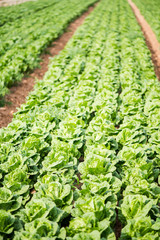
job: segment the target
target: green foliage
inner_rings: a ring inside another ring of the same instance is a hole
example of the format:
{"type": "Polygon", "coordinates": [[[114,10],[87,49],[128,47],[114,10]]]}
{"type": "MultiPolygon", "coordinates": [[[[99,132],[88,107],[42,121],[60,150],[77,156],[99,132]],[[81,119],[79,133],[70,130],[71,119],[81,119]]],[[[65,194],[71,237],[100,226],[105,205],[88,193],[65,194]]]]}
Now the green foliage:
{"type": "Polygon", "coordinates": [[[139,9],[141,13],[149,24],[155,33],[158,41],[160,42],[160,26],[159,21],[160,23],[159,8],[159,1],[157,0],[151,0],[153,1],[146,0],[148,1],[140,0],[135,0],[133,1],[139,9]]]}
{"type": "Polygon", "coordinates": [[[160,85],[155,76],[148,51],[138,25],[127,2],[122,0],[108,1],[102,0],[77,31],[68,43],[63,51],[52,60],[43,80],[37,83],[34,90],[29,96],[26,103],[16,113],[12,122],[8,127],[0,130],[0,183],[1,239],[33,239],[78,240],[82,239],[91,240],[115,240],[115,226],[118,212],[118,217],[122,224],[122,229],[120,239],[128,240],[143,239],[159,239],[160,215],[159,211],[160,193],[160,175],[159,124],[159,99],[160,85]]]}
{"type": "Polygon", "coordinates": [[[12,86],[16,82],[21,80],[25,72],[33,69],[38,66],[40,60],[39,56],[50,43],[61,35],[71,21],[78,16],[97,0],[89,0],[85,1],[71,0],[68,1],[64,0],[59,1],[55,0],[48,1],[44,0],[33,2],[29,2],[15,6],[8,7],[0,9],[0,33],[1,37],[0,56],[0,100],[8,92],[8,88],[12,86]]]}

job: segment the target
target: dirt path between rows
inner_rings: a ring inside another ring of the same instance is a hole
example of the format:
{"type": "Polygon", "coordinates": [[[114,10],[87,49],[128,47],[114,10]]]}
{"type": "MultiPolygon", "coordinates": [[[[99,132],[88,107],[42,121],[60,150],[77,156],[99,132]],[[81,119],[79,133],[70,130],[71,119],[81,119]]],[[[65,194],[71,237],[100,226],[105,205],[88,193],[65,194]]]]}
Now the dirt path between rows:
{"type": "Polygon", "coordinates": [[[160,44],[157,39],[156,36],[150,26],[141,14],[140,11],[134,3],[130,0],[128,0],[128,2],[130,5],[142,30],[146,41],[146,43],[150,51],[151,51],[152,61],[154,65],[155,72],[158,79],[160,80],[160,44]]]}
{"type": "Polygon", "coordinates": [[[21,104],[25,102],[26,98],[31,90],[33,90],[34,85],[35,83],[35,79],[42,79],[47,70],[48,70],[49,58],[53,57],[59,53],[65,46],[76,30],[84,21],[87,16],[92,12],[97,3],[92,6],[88,8],[89,9],[73,22],[71,23],[64,34],[51,44],[52,45],[45,50],[50,53],[46,54],[43,54],[41,57],[42,60],[40,64],[40,68],[36,68],[29,76],[30,77],[24,77],[20,83],[16,86],[11,87],[10,90],[10,94],[6,95],[5,98],[5,102],[6,102],[5,106],[0,108],[0,128],[5,127],[12,121],[13,115],[21,104]]]}

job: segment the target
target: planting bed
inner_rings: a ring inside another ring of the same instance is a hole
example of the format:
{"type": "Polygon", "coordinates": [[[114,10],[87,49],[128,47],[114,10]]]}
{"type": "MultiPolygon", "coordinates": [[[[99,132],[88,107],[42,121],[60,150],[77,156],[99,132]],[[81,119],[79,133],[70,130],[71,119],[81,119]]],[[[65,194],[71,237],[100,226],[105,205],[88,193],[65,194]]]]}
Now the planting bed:
{"type": "Polygon", "coordinates": [[[48,70],[41,81],[37,82],[34,89],[27,98],[27,102],[19,108],[12,121],[7,127],[0,130],[0,230],[0,239],[6,239],[23,240],[28,239],[83,240],[160,240],[160,174],[160,97],[160,84],[155,74],[149,51],[139,25],[127,1],[121,0],[101,0],[58,55],[51,59],[48,70]]]}
{"type": "Polygon", "coordinates": [[[151,28],[144,18],[141,14],[139,10],[135,4],[130,0],[128,0],[129,3],[136,17],[138,22],[140,25],[145,37],[146,41],[146,43],[151,52],[152,56],[152,60],[154,64],[155,71],[158,78],[160,81],[160,43],[158,41],[156,36],[151,28]]]}
{"type": "Polygon", "coordinates": [[[143,15],[144,17],[150,25],[155,33],[159,42],[160,42],[160,11],[159,13],[160,4],[159,0],[151,0],[153,1],[145,0],[133,0],[133,1],[137,6],[143,15]]]}
{"type": "Polygon", "coordinates": [[[74,18],[78,16],[88,8],[88,6],[92,5],[96,0],[83,0],[79,2],[78,0],[68,0],[70,1],[63,0],[59,1],[55,0],[48,1],[44,0],[40,0],[37,2],[29,2],[24,4],[28,4],[26,10],[20,5],[13,10],[9,8],[0,8],[0,33],[1,37],[0,56],[0,100],[7,92],[9,87],[13,85],[16,82],[21,80],[25,72],[35,68],[38,64],[39,60],[39,56],[46,47],[50,43],[60,35],[61,35],[66,28],[69,22],[71,22],[74,18]]]}
{"type": "Polygon", "coordinates": [[[49,61],[50,58],[56,55],[62,50],[77,28],[77,27],[81,25],[88,14],[92,11],[94,7],[90,6],[88,10],[79,17],[75,21],[70,24],[65,33],[63,33],[61,37],[60,37],[49,46],[41,56],[42,61],[40,63],[40,68],[36,68],[32,73],[22,79],[22,81],[17,85],[11,87],[10,89],[10,93],[6,95],[3,99],[4,106],[0,108],[0,128],[5,127],[12,121],[13,115],[17,110],[17,109],[21,104],[25,102],[27,96],[32,89],[33,91],[34,83],[35,85],[35,80],[42,79],[45,73],[48,69],[48,65],[49,61]]]}

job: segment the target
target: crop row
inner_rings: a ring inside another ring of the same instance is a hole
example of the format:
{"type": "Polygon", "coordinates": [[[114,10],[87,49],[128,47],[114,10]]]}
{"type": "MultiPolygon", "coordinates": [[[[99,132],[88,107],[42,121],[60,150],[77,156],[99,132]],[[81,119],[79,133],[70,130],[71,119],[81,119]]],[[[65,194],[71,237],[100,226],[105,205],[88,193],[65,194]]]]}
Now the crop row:
{"type": "Polygon", "coordinates": [[[41,9],[41,11],[37,11],[30,15],[25,15],[24,18],[19,18],[15,21],[13,21],[13,24],[7,23],[0,28],[1,41],[0,52],[0,98],[4,96],[8,90],[7,89],[15,82],[21,80],[25,72],[36,67],[40,59],[39,60],[39,56],[49,43],[50,43],[60,35],[66,28],[69,22],[86,10],[89,6],[95,2],[95,0],[79,1],[75,1],[71,0],[69,1],[63,0],[56,3],[55,4],[55,0],[52,0],[52,4],[46,8],[41,9]]]}
{"type": "Polygon", "coordinates": [[[121,24],[121,70],[120,75],[121,89],[119,110],[118,114],[119,118],[119,132],[116,138],[119,147],[119,151],[117,155],[122,164],[120,173],[122,180],[121,196],[119,200],[119,217],[124,227],[122,228],[121,239],[159,239],[159,233],[160,217],[159,213],[160,191],[158,180],[160,164],[159,164],[157,147],[153,137],[159,128],[159,124],[157,121],[160,113],[157,103],[156,97],[160,91],[160,86],[154,72],[149,51],[146,46],[138,25],[137,24],[135,19],[131,13],[132,11],[128,5],[124,5],[121,11],[127,13],[120,16],[120,22],[125,22],[125,25],[121,24]]]}
{"type": "Polygon", "coordinates": [[[160,85],[155,76],[149,53],[146,46],[140,29],[127,2],[116,0],[112,2],[102,0],[73,36],[63,51],[51,61],[48,71],[45,75],[44,79],[35,85],[35,89],[29,96],[26,103],[16,113],[11,124],[0,131],[1,186],[0,215],[0,226],[1,238],[28,239],[53,239],[96,240],[115,239],[117,217],[121,221],[122,229],[120,240],[133,239],[159,239],[160,218],[159,207],[160,198],[159,175],[160,162],[159,157],[159,120],[160,112],[158,103],[159,99],[160,85]]]}
{"type": "Polygon", "coordinates": [[[139,9],[141,13],[149,24],[155,33],[159,42],[160,42],[160,19],[159,8],[160,4],[159,0],[151,0],[153,1],[145,0],[135,0],[133,1],[139,9]]]}

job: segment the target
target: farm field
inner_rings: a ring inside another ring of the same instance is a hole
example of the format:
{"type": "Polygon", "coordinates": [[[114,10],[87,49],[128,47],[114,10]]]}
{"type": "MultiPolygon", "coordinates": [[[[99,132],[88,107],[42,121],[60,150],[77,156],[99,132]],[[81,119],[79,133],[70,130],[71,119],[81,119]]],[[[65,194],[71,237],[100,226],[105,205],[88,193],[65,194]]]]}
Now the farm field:
{"type": "MultiPolygon", "coordinates": [[[[143,34],[127,1],[121,0],[101,0],[78,29],[60,53],[50,60],[49,68],[42,80],[36,83],[34,89],[27,98],[26,103],[22,105],[14,115],[12,122],[5,128],[0,128],[0,239],[27,240],[25,239],[86,240],[160,240],[160,234],[160,138],[160,84],[155,74],[150,52],[147,47],[143,34]]],[[[79,13],[94,1],[79,1],[75,7],[81,5],[79,13]]],[[[65,6],[66,1],[62,0],[54,5],[65,6]]],[[[40,34],[42,29],[38,29],[40,34]]]]}
{"type": "Polygon", "coordinates": [[[8,92],[8,87],[12,86],[16,82],[21,80],[25,72],[29,70],[34,69],[38,64],[39,60],[39,56],[46,47],[50,43],[60,35],[61,35],[66,28],[69,22],[79,15],[95,2],[95,0],[89,0],[85,1],[71,0],[68,1],[64,0],[59,1],[55,0],[48,1],[44,0],[41,0],[37,2],[27,2],[23,4],[17,6],[0,8],[0,36],[1,34],[0,45],[0,99],[8,92]]]}
{"type": "Polygon", "coordinates": [[[137,6],[145,18],[152,28],[156,35],[159,42],[160,44],[160,14],[159,10],[160,6],[160,1],[158,0],[151,0],[153,1],[145,0],[133,0],[133,1],[137,6]]]}

